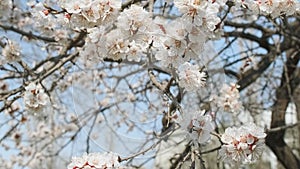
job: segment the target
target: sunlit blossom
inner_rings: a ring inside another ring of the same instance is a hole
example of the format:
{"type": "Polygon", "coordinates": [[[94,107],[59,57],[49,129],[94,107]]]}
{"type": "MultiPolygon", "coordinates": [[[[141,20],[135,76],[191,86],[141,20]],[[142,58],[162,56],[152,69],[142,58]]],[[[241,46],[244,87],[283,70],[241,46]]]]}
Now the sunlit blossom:
{"type": "Polygon", "coordinates": [[[262,128],[259,127],[252,123],[250,123],[245,125],[238,128],[234,127],[231,127],[226,129],[224,135],[223,133],[220,140],[224,143],[223,144],[220,151],[219,152],[219,158],[227,162],[235,165],[239,165],[243,163],[244,162],[253,162],[257,160],[260,156],[261,155],[264,148],[264,140],[266,136],[262,128]]]}

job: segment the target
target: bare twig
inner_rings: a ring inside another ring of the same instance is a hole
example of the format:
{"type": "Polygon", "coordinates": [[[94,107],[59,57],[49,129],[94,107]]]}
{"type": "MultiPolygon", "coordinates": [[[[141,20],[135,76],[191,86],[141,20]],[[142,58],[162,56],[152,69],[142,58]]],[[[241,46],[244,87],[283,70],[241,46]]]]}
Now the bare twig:
{"type": "Polygon", "coordinates": [[[271,133],[285,130],[289,128],[293,128],[299,125],[300,125],[300,122],[296,122],[298,123],[290,124],[283,126],[278,127],[269,129],[266,130],[266,133],[271,133]]]}

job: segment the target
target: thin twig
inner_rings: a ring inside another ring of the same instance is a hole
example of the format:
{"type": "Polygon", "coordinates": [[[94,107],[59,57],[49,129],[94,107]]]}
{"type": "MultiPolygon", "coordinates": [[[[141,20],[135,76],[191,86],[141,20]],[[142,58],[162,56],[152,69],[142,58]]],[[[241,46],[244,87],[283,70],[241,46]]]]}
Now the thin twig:
{"type": "Polygon", "coordinates": [[[297,126],[300,125],[300,122],[297,122],[297,123],[285,125],[286,126],[281,126],[274,128],[268,129],[267,128],[266,133],[270,133],[277,132],[285,130],[289,128],[292,128],[297,126]]]}

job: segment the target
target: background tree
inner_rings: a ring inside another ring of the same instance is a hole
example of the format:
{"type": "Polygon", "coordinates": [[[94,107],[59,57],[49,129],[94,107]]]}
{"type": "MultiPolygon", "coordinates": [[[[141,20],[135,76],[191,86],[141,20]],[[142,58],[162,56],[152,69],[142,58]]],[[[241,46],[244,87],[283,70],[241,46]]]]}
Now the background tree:
{"type": "Polygon", "coordinates": [[[224,168],[240,167],[243,163],[258,160],[265,141],[284,168],[300,168],[300,155],[299,94],[300,87],[299,54],[299,1],[293,0],[228,1],[224,0],[176,0],[172,1],[138,0],[123,1],[113,0],[87,0],[69,1],[61,0],[29,1],[5,0],[0,2],[0,71],[0,125],[1,129],[0,136],[1,149],[0,164],[1,168],[68,168],[74,168],[79,165],[102,168],[119,166],[135,168],[224,168]],[[93,152],[115,152],[99,154],[93,152]],[[79,156],[75,158],[70,162],[72,156],[79,156]]]}

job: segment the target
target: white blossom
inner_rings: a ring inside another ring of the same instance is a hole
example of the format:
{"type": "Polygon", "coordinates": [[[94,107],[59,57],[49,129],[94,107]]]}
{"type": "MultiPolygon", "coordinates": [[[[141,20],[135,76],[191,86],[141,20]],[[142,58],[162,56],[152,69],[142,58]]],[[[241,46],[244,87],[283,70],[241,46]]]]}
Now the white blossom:
{"type": "Polygon", "coordinates": [[[129,40],[124,38],[122,33],[119,29],[115,29],[107,34],[107,40],[105,45],[101,46],[101,50],[100,53],[108,54],[107,55],[103,57],[106,57],[115,60],[125,59],[126,57],[126,55],[129,51],[129,40]]]}
{"type": "Polygon", "coordinates": [[[47,95],[44,91],[44,90],[40,84],[36,84],[32,82],[32,83],[25,87],[24,100],[25,106],[29,109],[35,111],[39,111],[44,107],[45,107],[48,102],[48,98],[49,99],[47,95]]]}
{"type": "Polygon", "coordinates": [[[127,59],[130,61],[135,61],[139,62],[140,61],[142,57],[147,56],[145,55],[147,48],[147,46],[143,45],[141,45],[137,43],[134,41],[133,41],[129,43],[129,50],[127,55],[127,59]]]}
{"type": "Polygon", "coordinates": [[[210,115],[204,115],[205,111],[197,111],[195,112],[187,112],[184,114],[183,115],[182,120],[180,123],[184,129],[186,129],[188,134],[188,138],[192,140],[195,145],[199,145],[197,143],[203,144],[207,142],[211,139],[210,133],[214,130],[214,124],[210,115]]]}
{"type": "Polygon", "coordinates": [[[198,26],[201,26],[203,22],[202,18],[205,16],[205,5],[202,5],[202,1],[200,0],[174,0],[174,3],[177,8],[178,8],[181,13],[183,13],[183,17],[186,21],[194,24],[198,26]]]}
{"type": "Polygon", "coordinates": [[[296,13],[297,11],[298,13],[297,8],[299,5],[299,1],[295,0],[260,0],[256,1],[248,0],[235,0],[235,4],[237,7],[241,6],[250,10],[254,12],[254,14],[270,15],[274,18],[283,15],[292,15],[296,13]]]}
{"type": "Polygon", "coordinates": [[[6,45],[5,46],[2,50],[2,55],[4,56],[3,60],[1,57],[0,61],[0,65],[2,61],[2,64],[10,62],[12,62],[20,60],[20,48],[18,44],[16,42],[8,40],[6,45]]]}
{"type": "Polygon", "coordinates": [[[190,56],[188,48],[188,40],[186,36],[188,32],[185,28],[186,26],[183,20],[179,19],[178,19],[166,24],[159,24],[160,28],[165,34],[165,36],[161,36],[159,42],[159,46],[156,46],[158,51],[155,55],[155,58],[161,62],[163,66],[169,67],[170,66],[177,68],[178,68],[178,66],[190,60],[190,56]]]}
{"type": "Polygon", "coordinates": [[[210,31],[214,31],[216,29],[216,25],[218,25],[221,21],[221,19],[217,16],[219,11],[219,6],[220,8],[219,4],[215,3],[209,3],[209,1],[206,9],[206,11],[205,16],[203,20],[204,20],[204,24],[207,28],[210,31]]]}
{"type": "Polygon", "coordinates": [[[99,26],[101,27],[96,27],[87,29],[89,39],[92,43],[101,42],[102,42],[103,37],[105,34],[106,33],[105,28],[104,26],[99,26]]]}
{"type": "MultiPolygon", "coordinates": [[[[106,25],[111,24],[117,16],[121,7],[121,1],[115,0],[81,0],[79,1],[62,1],[61,3],[62,7],[66,9],[69,14],[72,14],[70,20],[71,24],[73,22],[78,22],[74,25],[83,26],[84,26],[85,20],[86,21],[91,23],[106,25]]],[[[85,25],[85,26],[89,27],[94,25],[92,24],[90,25],[85,25]]]]}
{"type": "Polygon", "coordinates": [[[93,1],[90,0],[79,0],[75,1],[66,1],[68,2],[63,5],[63,6],[67,11],[69,13],[73,14],[77,14],[81,12],[83,8],[85,8],[91,6],[91,2],[93,1]]]}
{"type": "Polygon", "coordinates": [[[225,3],[221,1],[219,3],[215,3],[215,1],[211,1],[193,0],[175,0],[174,3],[175,5],[183,15],[182,17],[187,23],[191,23],[194,25],[199,26],[203,26],[203,29],[207,29],[210,31],[214,31],[216,27],[216,25],[220,23],[221,19],[218,17],[219,7],[220,9],[220,4],[222,5],[225,3]]]}
{"type": "Polygon", "coordinates": [[[225,161],[226,162],[231,163],[235,165],[239,165],[244,162],[253,162],[259,158],[264,148],[264,140],[266,136],[262,128],[258,127],[254,124],[250,123],[246,125],[238,128],[234,127],[227,128],[224,133],[221,137],[221,142],[222,140],[223,144],[220,151],[219,152],[219,158],[225,161]]]}
{"type": "Polygon", "coordinates": [[[71,162],[68,166],[67,168],[70,169],[88,169],[86,168],[93,169],[114,168],[116,168],[120,167],[119,158],[119,157],[117,154],[113,153],[88,153],[90,154],[84,153],[82,157],[72,157],[72,161],[71,162]]]}
{"type": "Polygon", "coordinates": [[[226,111],[233,112],[239,112],[242,108],[242,104],[239,99],[240,98],[240,94],[238,90],[239,86],[236,84],[231,83],[230,86],[226,84],[223,84],[222,88],[220,90],[220,95],[217,97],[215,97],[215,100],[218,106],[226,111]]]}
{"type": "Polygon", "coordinates": [[[179,66],[178,70],[179,82],[178,82],[180,86],[185,88],[188,91],[192,91],[196,90],[200,87],[202,87],[205,85],[206,75],[204,72],[200,72],[199,68],[197,65],[193,65],[188,62],[185,62],[185,63],[179,66]]]}
{"type": "Polygon", "coordinates": [[[188,35],[189,41],[188,47],[191,52],[188,52],[188,55],[186,54],[187,57],[193,58],[197,57],[199,53],[203,52],[206,42],[209,37],[210,34],[208,34],[200,29],[201,28],[194,27],[193,26],[191,30],[188,35]]]}
{"type": "Polygon", "coordinates": [[[151,20],[149,12],[148,12],[140,6],[135,5],[131,5],[129,9],[125,9],[120,15],[118,18],[117,26],[121,29],[126,31],[131,35],[133,35],[137,33],[138,32],[142,33],[146,33],[147,27],[149,27],[150,24],[151,26],[151,20]]]}

